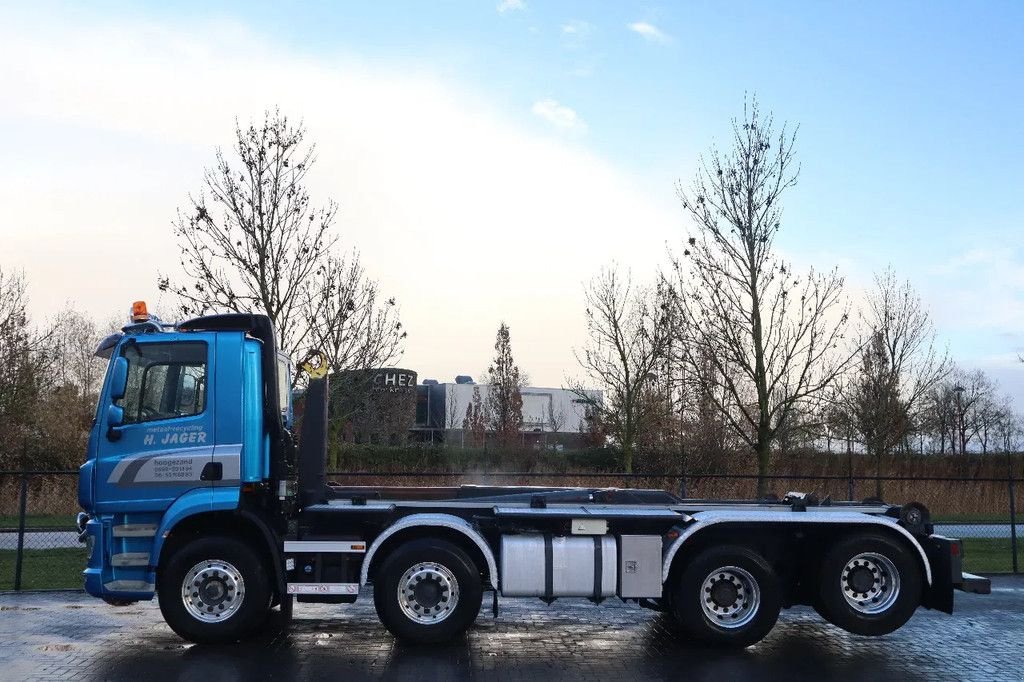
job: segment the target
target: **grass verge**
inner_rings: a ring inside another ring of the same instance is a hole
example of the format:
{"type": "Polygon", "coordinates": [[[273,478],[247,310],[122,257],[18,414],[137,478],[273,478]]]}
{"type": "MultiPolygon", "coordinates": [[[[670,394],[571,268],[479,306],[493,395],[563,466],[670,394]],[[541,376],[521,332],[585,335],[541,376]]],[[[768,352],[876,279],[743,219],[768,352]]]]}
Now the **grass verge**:
{"type": "Polygon", "coordinates": [[[964,550],[963,570],[972,573],[1011,573],[1013,568],[1013,561],[1010,538],[963,538],[964,550]]]}
{"type": "MultiPolygon", "coordinates": [[[[26,590],[41,589],[82,588],[82,572],[86,563],[86,547],[53,549],[26,549],[23,556],[21,588],[26,590]]],[[[13,589],[16,563],[16,550],[0,550],[0,591],[13,589]]]]}
{"type": "MultiPolygon", "coordinates": [[[[75,528],[75,515],[71,514],[27,514],[25,522],[26,528],[58,528],[67,530],[71,530],[75,528]]],[[[0,528],[18,528],[19,520],[17,515],[0,515],[0,528]]]]}

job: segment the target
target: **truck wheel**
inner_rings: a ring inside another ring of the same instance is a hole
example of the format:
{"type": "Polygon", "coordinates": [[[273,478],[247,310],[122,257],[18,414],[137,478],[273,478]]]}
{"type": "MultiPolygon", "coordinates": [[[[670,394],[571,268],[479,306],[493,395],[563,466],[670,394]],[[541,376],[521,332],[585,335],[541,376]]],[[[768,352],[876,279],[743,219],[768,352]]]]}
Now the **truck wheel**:
{"type": "Polygon", "coordinates": [[[418,540],[401,546],[386,557],[377,572],[374,581],[374,602],[379,619],[395,637],[414,643],[436,643],[449,640],[465,631],[476,618],[481,608],[482,590],[479,570],[469,556],[458,546],[443,540],[418,540]]]}
{"type": "Polygon", "coordinates": [[[200,643],[220,643],[237,641],[252,633],[266,620],[271,595],[267,572],[256,553],[236,539],[227,537],[205,537],[182,546],[169,558],[158,579],[159,606],[166,622],[180,636],[189,641],[200,643]]]}
{"type": "Polygon", "coordinates": [[[778,579],[770,565],[756,552],[740,546],[723,546],[705,550],[687,564],[680,574],[672,592],[672,608],[684,631],[693,638],[707,644],[722,646],[746,647],[763,639],[775,625],[781,608],[781,595],[778,579]]]}
{"type": "Polygon", "coordinates": [[[854,634],[876,636],[890,633],[906,623],[919,605],[922,592],[922,579],[917,560],[904,545],[883,535],[862,533],[854,535],[840,541],[828,551],[822,563],[820,576],[819,599],[815,609],[831,623],[854,634]]]}

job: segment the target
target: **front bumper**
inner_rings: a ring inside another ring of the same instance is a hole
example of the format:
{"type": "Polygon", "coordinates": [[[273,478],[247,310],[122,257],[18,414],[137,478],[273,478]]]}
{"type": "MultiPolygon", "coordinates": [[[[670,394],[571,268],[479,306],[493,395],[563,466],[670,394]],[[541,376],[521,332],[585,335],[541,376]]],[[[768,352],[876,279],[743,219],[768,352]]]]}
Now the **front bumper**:
{"type": "Polygon", "coordinates": [[[145,567],[137,571],[138,575],[126,575],[125,568],[114,568],[111,563],[112,543],[109,518],[105,523],[99,518],[79,514],[78,522],[80,530],[79,541],[86,544],[88,556],[87,564],[83,574],[85,591],[92,596],[106,600],[129,601],[151,600],[155,592],[154,578],[145,567]]]}

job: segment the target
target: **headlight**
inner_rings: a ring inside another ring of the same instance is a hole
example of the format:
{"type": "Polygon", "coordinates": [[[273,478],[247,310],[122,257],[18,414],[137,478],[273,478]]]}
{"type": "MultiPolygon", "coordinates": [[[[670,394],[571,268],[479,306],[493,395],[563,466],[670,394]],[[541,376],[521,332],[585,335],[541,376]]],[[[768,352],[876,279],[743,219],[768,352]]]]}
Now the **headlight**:
{"type": "Polygon", "coordinates": [[[78,512],[76,519],[76,525],[79,532],[79,542],[85,542],[84,535],[86,532],[86,526],[89,520],[89,515],[83,512],[78,512]]]}

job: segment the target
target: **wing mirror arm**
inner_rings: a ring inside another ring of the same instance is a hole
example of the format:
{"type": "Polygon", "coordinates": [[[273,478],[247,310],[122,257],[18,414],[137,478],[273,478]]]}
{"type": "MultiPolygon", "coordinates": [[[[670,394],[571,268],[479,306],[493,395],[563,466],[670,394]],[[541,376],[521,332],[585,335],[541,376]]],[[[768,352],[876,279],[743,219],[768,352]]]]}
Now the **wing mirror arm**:
{"type": "Polygon", "coordinates": [[[107,428],[106,438],[111,441],[116,441],[120,439],[122,434],[122,426],[124,419],[124,409],[120,406],[112,404],[108,406],[106,416],[107,428]]]}

